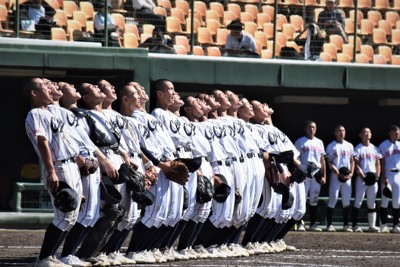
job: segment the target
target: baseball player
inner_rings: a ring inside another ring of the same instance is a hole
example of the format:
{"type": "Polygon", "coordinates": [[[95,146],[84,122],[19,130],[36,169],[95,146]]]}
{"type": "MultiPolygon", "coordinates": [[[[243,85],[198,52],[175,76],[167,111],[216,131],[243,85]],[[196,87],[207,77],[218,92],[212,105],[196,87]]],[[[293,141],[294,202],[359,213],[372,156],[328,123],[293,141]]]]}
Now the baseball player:
{"type": "MultiPolygon", "coordinates": [[[[391,125],[389,132],[389,138],[381,143],[379,146],[380,153],[382,154],[381,165],[381,177],[382,191],[387,186],[392,192],[392,199],[393,221],[393,226],[392,233],[400,233],[399,220],[400,196],[400,141],[398,141],[400,137],[400,128],[396,125],[391,125]]],[[[380,209],[381,229],[381,233],[388,233],[389,231],[387,224],[386,226],[387,216],[387,209],[389,201],[388,197],[382,194],[381,205],[380,209]]]]}
{"type": "Polygon", "coordinates": [[[379,151],[379,149],[370,142],[372,134],[369,128],[366,127],[361,129],[359,136],[362,142],[355,147],[355,166],[357,174],[357,178],[355,188],[355,198],[352,213],[352,227],[353,232],[362,232],[362,229],[357,225],[358,221],[358,213],[365,195],[366,193],[367,199],[368,216],[369,230],[371,232],[380,232],[379,228],[376,227],[376,217],[375,202],[378,189],[378,185],[375,178],[380,176],[380,160],[382,156],[379,151]],[[366,181],[367,175],[373,175],[373,182],[366,181]]]}
{"type": "MultiPolygon", "coordinates": [[[[310,231],[321,231],[323,230],[316,225],[318,198],[321,186],[326,183],[326,178],[325,150],[323,142],[315,136],[317,128],[315,121],[306,121],[304,128],[306,135],[296,140],[295,146],[300,153],[300,162],[309,169],[306,180],[304,181],[306,196],[309,195],[310,231]],[[315,178],[317,176],[318,180],[315,178]]],[[[305,201],[307,199],[301,199],[305,201]]],[[[299,227],[302,227],[302,223],[299,227]]]]}
{"type": "Polygon", "coordinates": [[[327,231],[333,232],[336,231],[332,224],[333,218],[333,212],[340,192],[342,198],[343,212],[343,231],[348,232],[352,232],[352,228],[348,226],[348,219],[350,210],[351,184],[351,178],[354,172],[354,149],[353,145],[345,140],[345,135],[346,131],[343,125],[337,125],[334,130],[335,140],[328,145],[326,149],[326,154],[328,166],[331,172],[329,186],[329,199],[326,212],[327,222],[327,231]]]}
{"type": "MultiPolygon", "coordinates": [[[[184,105],[182,106],[181,111],[182,115],[186,117],[191,123],[193,129],[193,133],[191,136],[193,146],[192,149],[194,156],[202,156],[202,162],[199,173],[209,179],[212,184],[214,183],[214,175],[212,169],[211,162],[210,164],[212,150],[210,142],[213,138],[213,133],[201,123],[199,123],[199,119],[204,116],[204,114],[211,110],[210,106],[202,105],[202,100],[190,96],[188,96],[183,98],[184,105]]],[[[177,248],[180,253],[187,255],[193,254],[200,258],[207,258],[212,256],[206,250],[202,251],[195,251],[192,247],[195,241],[210,213],[212,201],[210,201],[202,204],[195,203],[194,211],[192,216],[188,221],[179,239],[179,243],[177,248]]]]}
{"type": "Polygon", "coordinates": [[[51,113],[47,109],[48,104],[52,102],[51,92],[46,82],[39,78],[32,78],[25,85],[24,91],[31,101],[32,109],[28,114],[25,123],[26,131],[28,136],[34,147],[37,154],[44,166],[43,175],[45,186],[49,191],[52,202],[54,201],[54,195],[57,191],[60,181],[67,183],[69,187],[77,193],[78,198],[76,209],[69,212],[62,212],[61,210],[54,208],[54,218],[51,224],[47,227],[39,256],[33,266],[68,266],[59,261],[54,255],[68,232],[77,220],[82,193],[82,188],[79,170],[76,162],[76,158],[79,154],[79,146],[74,140],[68,127],[63,127],[64,123],[58,119],[51,113]]]}

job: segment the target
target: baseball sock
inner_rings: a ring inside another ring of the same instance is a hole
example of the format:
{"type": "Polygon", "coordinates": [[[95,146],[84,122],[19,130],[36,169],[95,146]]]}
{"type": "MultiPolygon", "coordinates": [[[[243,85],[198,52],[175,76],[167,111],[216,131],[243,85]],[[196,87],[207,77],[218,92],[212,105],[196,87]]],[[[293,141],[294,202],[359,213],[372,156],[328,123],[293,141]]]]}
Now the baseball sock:
{"type": "Polygon", "coordinates": [[[394,208],[392,209],[393,217],[393,226],[398,226],[399,222],[400,209],[396,209],[394,208]]]}
{"type": "Polygon", "coordinates": [[[350,210],[350,206],[346,206],[348,207],[343,207],[343,224],[344,226],[348,226],[349,218],[350,210]]]}
{"type": "Polygon", "coordinates": [[[268,237],[267,240],[268,244],[269,243],[276,240],[276,236],[283,230],[286,224],[287,223],[279,223],[274,229],[268,237]]]}
{"type": "Polygon", "coordinates": [[[65,239],[62,252],[60,257],[65,257],[69,255],[74,255],[74,252],[75,254],[77,248],[83,239],[82,236],[85,235],[86,229],[86,227],[79,223],[76,223],[68,233],[65,239]]]}
{"type": "Polygon", "coordinates": [[[386,224],[387,220],[387,208],[385,208],[381,207],[380,210],[380,215],[381,225],[382,225],[386,224]]]}
{"type": "Polygon", "coordinates": [[[173,234],[176,228],[175,227],[180,224],[178,222],[177,225],[174,227],[170,226],[166,226],[165,231],[160,232],[160,234],[158,238],[155,238],[155,241],[150,249],[158,249],[166,247],[169,240],[173,234]]]}
{"type": "Polygon", "coordinates": [[[229,240],[228,244],[232,243],[235,244],[239,244],[239,241],[242,233],[246,227],[247,224],[240,226],[234,233],[230,240],[229,240]]]}
{"type": "Polygon", "coordinates": [[[114,252],[119,251],[122,245],[128,236],[129,234],[129,230],[127,229],[125,229],[121,231],[117,230],[114,231],[107,243],[101,250],[102,251],[103,251],[107,254],[114,252]]]}
{"type": "Polygon", "coordinates": [[[326,208],[326,212],[327,226],[328,226],[332,225],[333,219],[333,215],[334,209],[329,207],[326,208]]]}
{"type": "Polygon", "coordinates": [[[359,208],[357,208],[353,206],[352,209],[352,226],[355,227],[357,225],[358,221],[359,208]]]}
{"type": "Polygon", "coordinates": [[[185,249],[189,247],[190,247],[190,241],[195,230],[197,225],[197,223],[191,220],[189,220],[188,222],[187,220],[185,227],[182,231],[179,238],[179,242],[177,248],[178,251],[185,249]]]}
{"type": "Polygon", "coordinates": [[[56,227],[52,222],[47,228],[45,234],[40,252],[39,257],[40,261],[41,260],[55,254],[55,251],[57,251],[59,245],[57,244],[61,244],[64,232],[60,229],[56,227]]]}
{"type": "Polygon", "coordinates": [[[262,227],[264,218],[258,214],[254,214],[254,215],[249,221],[247,225],[247,230],[246,228],[245,234],[241,243],[244,247],[245,246],[250,242],[252,242],[254,237],[262,227]]]}
{"type": "Polygon", "coordinates": [[[207,219],[202,228],[197,238],[194,243],[195,246],[199,245],[203,245],[204,247],[208,247],[212,245],[215,245],[217,240],[216,236],[218,236],[221,232],[221,228],[219,228],[215,227],[209,219],[207,219]]]}
{"type": "Polygon", "coordinates": [[[201,231],[203,227],[204,223],[200,223],[201,222],[197,223],[197,224],[189,241],[189,246],[187,247],[192,247],[194,244],[201,231]]]}
{"type": "Polygon", "coordinates": [[[296,221],[295,219],[291,218],[285,225],[281,231],[277,234],[274,240],[276,240],[283,239],[286,235],[292,228],[295,224],[301,221],[302,220],[296,221]]]}
{"type": "Polygon", "coordinates": [[[135,227],[132,233],[131,239],[129,244],[128,246],[127,253],[132,252],[138,252],[146,249],[146,247],[153,239],[157,231],[157,228],[153,227],[149,228],[146,226],[141,222],[139,222],[135,227]]]}
{"type": "Polygon", "coordinates": [[[175,243],[178,238],[182,233],[185,229],[187,225],[187,221],[181,220],[176,227],[174,232],[168,242],[167,245],[168,248],[172,247],[175,243]]]}
{"type": "Polygon", "coordinates": [[[317,206],[311,206],[310,204],[309,208],[310,218],[310,226],[312,226],[316,224],[317,210],[317,206]]]}
{"type": "Polygon", "coordinates": [[[266,218],[265,221],[264,225],[263,225],[261,230],[259,231],[258,238],[255,240],[260,242],[265,242],[266,240],[267,235],[270,230],[274,227],[275,223],[274,219],[266,218]]]}

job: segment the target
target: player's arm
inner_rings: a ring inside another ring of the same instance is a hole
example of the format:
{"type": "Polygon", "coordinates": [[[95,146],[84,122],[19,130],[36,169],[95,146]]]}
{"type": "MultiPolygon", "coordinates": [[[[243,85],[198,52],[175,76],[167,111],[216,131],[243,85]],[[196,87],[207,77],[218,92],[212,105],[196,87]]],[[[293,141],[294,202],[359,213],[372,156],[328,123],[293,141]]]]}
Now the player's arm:
{"type": "Polygon", "coordinates": [[[385,171],[385,160],[383,156],[380,161],[381,179],[383,180],[381,180],[384,185],[387,185],[388,183],[385,171]]]}
{"type": "Polygon", "coordinates": [[[360,165],[359,160],[355,159],[355,170],[358,175],[364,179],[365,178],[365,174],[364,174],[360,165]]]}
{"type": "Polygon", "coordinates": [[[346,178],[349,179],[351,179],[354,173],[355,167],[354,157],[352,155],[350,158],[350,172],[347,176],[346,178]]]}
{"type": "Polygon", "coordinates": [[[320,163],[321,167],[320,171],[322,176],[321,179],[321,183],[322,185],[326,183],[326,163],[325,158],[326,157],[322,156],[320,158],[320,163]]]}
{"type": "Polygon", "coordinates": [[[380,160],[376,160],[375,162],[376,174],[377,177],[380,177],[381,171],[381,167],[380,160]]]}
{"type": "Polygon", "coordinates": [[[43,136],[38,136],[37,139],[38,143],[38,147],[41,156],[42,162],[45,168],[46,178],[45,176],[46,182],[46,187],[52,192],[56,192],[57,188],[58,188],[59,180],[55,171],[55,170],[51,153],[47,139],[43,136]]]}
{"type": "Polygon", "coordinates": [[[114,178],[118,176],[118,172],[113,165],[110,160],[108,160],[104,154],[96,147],[95,153],[97,160],[101,163],[104,168],[105,171],[110,178],[114,178]]]}
{"type": "Polygon", "coordinates": [[[138,167],[125,152],[120,149],[119,148],[119,152],[123,159],[125,163],[129,166],[131,166],[132,165],[136,171],[138,168],[138,167]]]}
{"type": "Polygon", "coordinates": [[[332,159],[328,157],[327,160],[329,170],[333,173],[337,175],[340,175],[338,170],[336,166],[333,163],[332,159]]]}

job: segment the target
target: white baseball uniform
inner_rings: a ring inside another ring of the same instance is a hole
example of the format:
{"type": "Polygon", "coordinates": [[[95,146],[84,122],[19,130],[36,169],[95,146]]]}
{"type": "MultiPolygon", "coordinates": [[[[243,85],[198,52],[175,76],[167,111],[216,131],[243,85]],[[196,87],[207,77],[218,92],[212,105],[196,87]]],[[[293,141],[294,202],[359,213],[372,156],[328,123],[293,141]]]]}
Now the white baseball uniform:
{"type": "MultiPolygon", "coordinates": [[[[55,226],[63,231],[67,231],[70,230],[77,220],[82,193],[82,188],[79,170],[77,164],[75,163],[75,159],[79,154],[79,146],[72,136],[72,134],[69,127],[64,127],[64,122],[56,118],[48,109],[33,108],[28,114],[25,121],[25,126],[27,134],[39,158],[41,159],[41,154],[38,147],[38,137],[41,136],[47,140],[53,161],[55,171],[59,180],[64,181],[73,189],[78,193],[78,206],[76,210],[66,213],[62,212],[53,206],[55,217],[52,222],[55,226]]],[[[42,174],[45,178],[48,174],[46,170],[43,170],[42,174]]],[[[54,200],[53,195],[49,192],[53,204],[54,200]]]]}
{"type": "MultiPolygon", "coordinates": [[[[333,164],[338,170],[343,167],[348,167],[346,168],[351,169],[351,159],[354,155],[354,148],[352,144],[344,140],[341,144],[336,141],[333,141],[327,146],[326,151],[326,157],[331,159],[333,164]]],[[[335,206],[340,192],[342,199],[342,203],[343,207],[347,207],[350,205],[351,189],[351,178],[345,182],[340,182],[337,175],[332,172],[330,175],[329,190],[329,198],[328,207],[332,208],[336,207],[335,206]]]]}
{"type": "MultiPolygon", "coordinates": [[[[305,166],[311,162],[315,164],[318,168],[321,168],[321,157],[325,156],[325,150],[323,142],[319,138],[315,137],[312,140],[304,136],[296,140],[295,146],[300,153],[300,162],[305,166]]],[[[314,177],[307,177],[304,182],[306,194],[306,197],[309,193],[309,202],[310,206],[317,206],[318,202],[318,198],[320,193],[321,186],[314,177]]]]}
{"type": "MultiPolygon", "coordinates": [[[[392,191],[392,208],[396,209],[400,208],[400,140],[393,143],[389,140],[385,140],[379,145],[379,149],[384,159],[384,169],[386,177],[388,181],[388,186],[392,191]]],[[[388,207],[389,199],[382,194],[381,207],[386,208],[388,207]]]]}
{"type": "MultiPolygon", "coordinates": [[[[366,146],[361,143],[355,147],[355,158],[358,162],[361,169],[364,174],[371,172],[376,173],[376,161],[382,158],[378,148],[372,144],[366,146]]],[[[357,175],[355,190],[355,194],[354,207],[360,208],[365,195],[366,193],[367,199],[367,205],[368,209],[375,209],[375,204],[376,196],[378,189],[378,184],[374,182],[374,185],[368,186],[364,183],[363,178],[357,175]]]]}

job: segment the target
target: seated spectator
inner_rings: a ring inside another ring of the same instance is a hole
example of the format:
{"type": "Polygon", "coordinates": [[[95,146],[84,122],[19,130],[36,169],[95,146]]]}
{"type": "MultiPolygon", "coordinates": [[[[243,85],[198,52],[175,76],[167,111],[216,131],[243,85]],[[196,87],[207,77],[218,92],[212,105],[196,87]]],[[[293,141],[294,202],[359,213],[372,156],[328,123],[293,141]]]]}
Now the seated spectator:
{"type": "Polygon", "coordinates": [[[140,23],[145,24],[151,24],[155,26],[157,28],[164,33],[165,31],[166,20],[164,16],[155,14],[152,9],[157,6],[155,4],[152,0],[133,0],[131,1],[132,7],[128,7],[128,9],[133,9],[134,13],[133,14],[135,19],[139,21],[140,23]]]}
{"type": "Polygon", "coordinates": [[[344,31],[345,23],[344,19],[341,13],[336,9],[336,5],[335,0],[326,0],[326,8],[319,15],[318,20],[318,24],[321,29],[325,30],[328,36],[332,34],[337,34],[342,36],[345,43],[348,43],[348,39],[344,31]]]}
{"type": "Polygon", "coordinates": [[[173,40],[167,35],[165,35],[156,28],[153,32],[153,36],[148,38],[142,43],[138,46],[144,48],[148,48],[149,52],[160,53],[164,53],[175,54],[175,51],[173,47],[173,40]]]}
{"type": "Polygon", "coordinates": [[[230,34],[227,37],[225,46],[223,50],[229,55],[243,56],[244,55],[248,56],[251,55],[258,55],[256,51],[256,44],[254,38],[247,33],[243,32],[243,28],[244,24],[238,19],[234,19],[227,27],[227,29],[230,30],[230,34]]]}
{"type": "MultiPolygon", "coordinates": [[[[105,6],[104,2],[100,4],[100,8],[97,12],[94,18],[94,24],[95,36],[96,40],[101,40],[104,46],[105,28],[105,6]]],[[[112,18],[110,13],[108,11],[107,16],[107,21],[109,40],[109,46],[119,46],[118,41],[118,34],[119,34],[117,25],[115,23],[112,18]]],[[[112,9],[112,5],[108,2],[108,10],[112,9]]]]}
{"type": "Polygon", "coordinates": [[[321,31],[318,25],[311,23],[309,26],[294,39],[297,45],[302,46],[304,46],[304,59],[307,60],[320,60],[319,56],[322,50],[324,42],[326,36],[325,32],[321,31]],[[306,30],[307,31],[307,35],[305,39],[304,38],[300,39],[300,38],[303,34],[306,30]]]}
{"type": "Polygon", "coordinates": [[[38,34],[46,37],[50,37],[51,27],[56,26],[56,22],[52,19],[55,13],[55,10],[45,2],[41,0],[33,0],[24,3],[21,7],[21,27],[23,30],[34,31],[38,34]]]}

